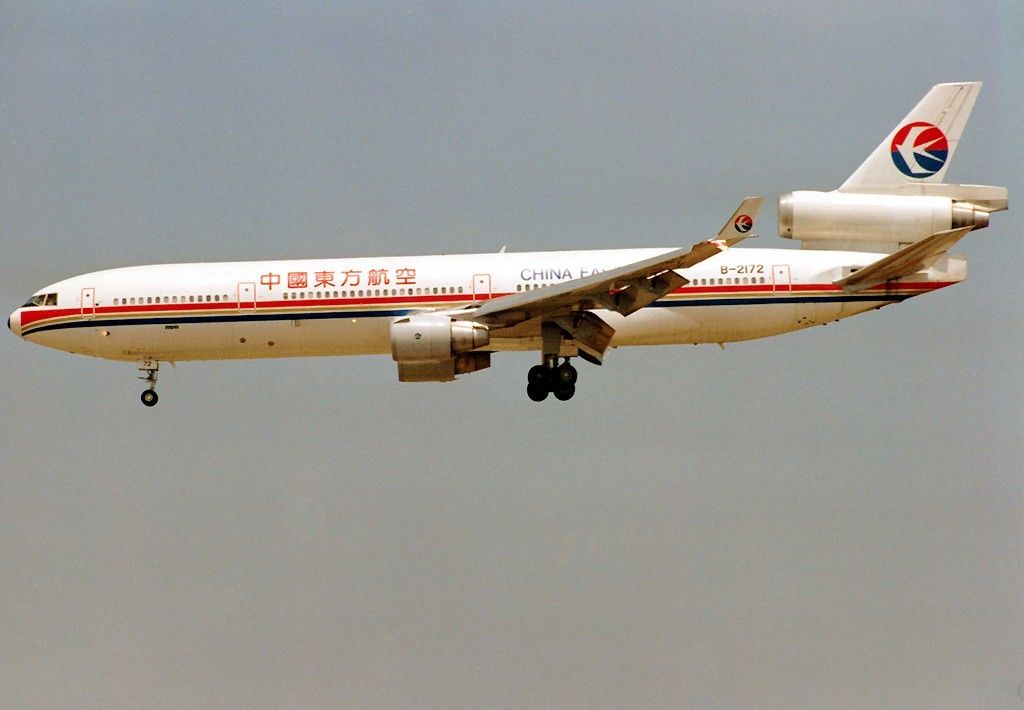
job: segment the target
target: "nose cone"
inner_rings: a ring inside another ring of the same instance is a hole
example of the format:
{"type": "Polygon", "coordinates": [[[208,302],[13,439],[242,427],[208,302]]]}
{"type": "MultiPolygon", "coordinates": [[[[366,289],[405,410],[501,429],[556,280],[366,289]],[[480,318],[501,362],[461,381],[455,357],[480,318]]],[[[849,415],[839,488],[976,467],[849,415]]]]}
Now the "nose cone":
{"type": "Polygon", "coordinates": [[[20,337],[21,335],[21,319],[20,310],[16,310],[8,319],[8,327],[14,334],[20,337]]]}

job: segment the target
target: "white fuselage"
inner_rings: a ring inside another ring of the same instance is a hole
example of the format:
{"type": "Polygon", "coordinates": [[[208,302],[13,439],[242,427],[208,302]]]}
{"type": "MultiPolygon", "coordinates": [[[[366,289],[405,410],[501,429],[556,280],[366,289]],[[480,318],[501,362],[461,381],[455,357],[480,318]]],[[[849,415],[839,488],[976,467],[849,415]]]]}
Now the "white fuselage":
{"type": "MultiPolygon", "coordinates": [[[[447,309],[578,278],[664,253],[666,249],[608,250],[157,265],[112,269],[69,278],[37,292],[43,305],[25,305],[9,318],[11,329],[26,340],[57,349],[115,360],[162,361],[388,353],[390,324],[397,317],[430,310],[447,309]]],[[[628,317],[605,311],[596,312],[616,330],[611,346],[687,343],[718,343],[766,337],[847,317],[960,281],[966,273],[963,259],[946,256],[926,272],[858,293],[847,293],[832,283],[883,255],[858,252],[742,248],[728,250],[680,273],[691,282],[628,317]]],[[[512,329],[494,331],[487,349],[492,351],[540,349],[540,324],[526,323],[512,329]]]]}

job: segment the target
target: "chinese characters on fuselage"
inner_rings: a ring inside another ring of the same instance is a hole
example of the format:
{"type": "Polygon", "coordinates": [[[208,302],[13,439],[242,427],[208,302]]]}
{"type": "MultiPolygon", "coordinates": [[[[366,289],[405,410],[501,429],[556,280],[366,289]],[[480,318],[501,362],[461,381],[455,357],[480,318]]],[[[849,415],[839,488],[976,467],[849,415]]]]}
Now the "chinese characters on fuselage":
{"type": "MultiPolygon", "coordinates": [[[[306,271],[287,272],[286,284],[288,289],[302,289],[310,287],[310,273],[314,274],[312,288],[351,288],[363,285],[375,287],[393,285],[417,285],[416,268],[400,268],[394,269],[376,268],[367,270],[359,269],[344,270],[339,272],[325,270],[312,272],[306,271]]],[[[282,284],[282,274],[269,272],[260,276],[260,284],[273,291],[274,287],[282,284]]]]}

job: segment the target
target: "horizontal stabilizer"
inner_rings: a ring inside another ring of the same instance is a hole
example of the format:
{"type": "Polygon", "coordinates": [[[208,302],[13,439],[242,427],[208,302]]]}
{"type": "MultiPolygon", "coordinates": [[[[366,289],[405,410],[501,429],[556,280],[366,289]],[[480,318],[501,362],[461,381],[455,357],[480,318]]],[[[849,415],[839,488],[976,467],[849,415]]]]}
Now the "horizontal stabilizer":
{"type": "Polygon", "coordinates": [[[833,283],[850,292],[861,291],[891,280],[911,275],[929,267],[944,253],[971,230],[971,226],[936,233],[899,251],[889,255],[871,264],[856,271],[847,277],[833,283]]]}

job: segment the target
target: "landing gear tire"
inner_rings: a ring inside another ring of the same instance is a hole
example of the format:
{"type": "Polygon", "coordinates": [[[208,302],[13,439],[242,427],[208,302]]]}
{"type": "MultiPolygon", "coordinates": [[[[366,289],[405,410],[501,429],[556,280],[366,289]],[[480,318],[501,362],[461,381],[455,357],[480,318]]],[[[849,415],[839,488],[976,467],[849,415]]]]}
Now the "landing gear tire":
{"type": "Polygon", "coordinates": [[[549,368],[542,365],[537,365],[530,368],[527,379],[529,384],[533,385],[534,384],[545,385],[549,380],[549,368]]]}
{"type": "Polygon", "coordinates": [[[566,386],[570,386],[575,385],[578,375],[576,369],[567,361],[554,370],[555,381],[561,385],[566,386]]]}
{"type": "Polygon", "coordinates": [[[527,393],[530,399],[536,402],[544,401],[549,394],[554,394],[558,400],[567,401],[575,395],[575,384],[577,380],[577,371],[569,362],[568,358],[560,365],[556,365],[558,358],[553,356],[546,359],[545,364],[533,366],[528,373],[528,382],[527,393]]]}
{"type": "Polygon", "coordinates": [[[539,402],[543,401],[547,398],[549,391],[547,384],[543,382],[531,382],[527,387],[527,392],[528,396],[532,401],[539,402]]]}
{"type": "Polygon", "coordinates": [[[156,390],[145,390],[141,395],[141,400],[144,405],[148,407],[152,407],[156,405],[159,399],[156,390]]]}

